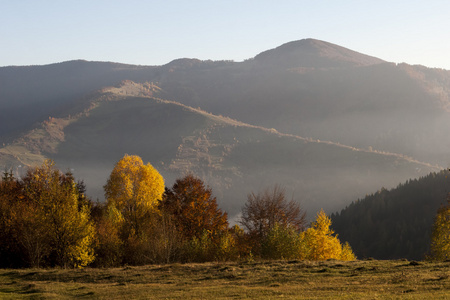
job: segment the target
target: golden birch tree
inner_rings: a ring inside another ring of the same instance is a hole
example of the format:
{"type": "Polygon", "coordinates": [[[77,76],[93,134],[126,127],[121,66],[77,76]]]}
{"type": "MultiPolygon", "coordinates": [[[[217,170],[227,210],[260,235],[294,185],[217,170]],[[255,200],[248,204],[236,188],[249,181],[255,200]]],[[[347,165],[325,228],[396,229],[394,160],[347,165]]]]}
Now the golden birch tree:
{"type": "Polygon", "coordinates": [[[114,207],[118,212],[124,223],[138,236],[141,232],[143,224],[149,213],[155,210],[159,200],[161,200],[164,189],[164,179],[156,169],[149,163],[145,165],[139,156],[126,154],[114,167],[104,188],[107,204],[114,207]]]}

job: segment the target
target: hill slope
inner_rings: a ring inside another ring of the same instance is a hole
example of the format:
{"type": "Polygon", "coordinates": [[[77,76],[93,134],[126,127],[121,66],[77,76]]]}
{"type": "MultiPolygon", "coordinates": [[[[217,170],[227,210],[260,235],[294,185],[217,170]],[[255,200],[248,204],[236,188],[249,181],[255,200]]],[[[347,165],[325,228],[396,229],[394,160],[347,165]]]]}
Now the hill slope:
{"type": "Polygon", "coordinates": [[[242,123],[228,118],[217,116],[174,102],[155,98],[161,91],[156,85],[148,83],[143,85],[127,81],[120,86],[104,89],[89,99],[90,104],[83,112],[64,118],[51,118],[16,142],[0,150],[3,155],[9,155],[15,148],[15,157],[10,156],[9,165],[16,163],[30,164],[48,157],[53,158],[63,170],[67,168],[73,169],[76,176],[86,182],[90,194],[102,199],[102,187],[114,165],[125,153],[138,155],[150,162],[161,172],[169,186],[178,177],[190,172],[198,175],[212,187],[222,207],[233,217],[239,212],[249,192],[277,183],[285,185],[289,196],[293,194],[312,215],[321,207],[333,211],[372,190],[431,172],[435,167],[399,155],[358,149],[334,143],[304,138],[242,123]]]}
{"type": "Polygon", "coordinates": [[[375,193],[353,203],[339,213],[332,215],[333,227],[341,239],[349,242],[356,255],[361,258],[373,257],[379,259],[394,259],[403,258],[419,260],[428,252],[430,244],[432,227],[437,210],[441,204],[445,204],[447,196],[450,191],[449,171],[442,171],[438,173],[432,173],[419,179],[410,180],[391,190],[382,189],[375,193]]]}
{"type": "Polygon", "coordinates": [[[142,72],[150,72],[155,68],[103,62],[90,62],[78,60],[42,66],[4,67],[0,68],[0,144],[10,142],[19,135],[30,129],[36,124],[46,119],[50,116],[55,117],[63,116],[78,111],[83,102],[83,97],[105,86],[114,85],[126,79],[135,80],[142,76],[142,72]]]}
{"type": "Polygon", "coordinates": [[[425,161],[445,167],[450,161],[450,140],[447,135],[450,124],[449,103],[450,87],[450,71],[428,69],[423,67],[382,63],[361,65],[345,64],[334,56],[331,63],[329,57],[322,58],[316,53],[313,60],[309,60],[310,54],[296,51],[293,59],[289,54],[277,49],[268,59],[271,63],[256,58],[249,61],[212,68],[208,68],[206,63],[198,62],[189,67],[171,67],[171,71],[156,79],[163,90],[165,99],[170,99],[217,114],[225,115],[244,122],[269,128],[274,128],[281,132],[337,142],[359,148],[370,148],[391,152],[400,153],[425,161]],[[344,64],[346,67],[336,67],[332,62],[338,65],[344,64]],[[308,64],[316,60],[315,67],[308,64]]]}
{"type": "Polygon", "coordinates": [[[86,99],[86,95],[107,86],[115,85],[124,80],[131,80],[139,83],[154,82],[161,88],[160,97],[238,120],[246,123],[275,129],[281,132],[317,139],[328,140],[355,147],[398,153],[444,167],[450,162],[450,141],[447,130],[450,126],[450,71],[431,69],[419,66],[397,65],[332,44],[312,39],[306,39],[288,43],[262,53],[249,60],[240,63],[225,61],[202,61],[194,59],[179,59],[163,66],[137,66],[109,63],[78,61],[42,66],[0,68],[0,145],[9,143],[38,123],[49,117],[57,117],[76,112],[86,99]]]}

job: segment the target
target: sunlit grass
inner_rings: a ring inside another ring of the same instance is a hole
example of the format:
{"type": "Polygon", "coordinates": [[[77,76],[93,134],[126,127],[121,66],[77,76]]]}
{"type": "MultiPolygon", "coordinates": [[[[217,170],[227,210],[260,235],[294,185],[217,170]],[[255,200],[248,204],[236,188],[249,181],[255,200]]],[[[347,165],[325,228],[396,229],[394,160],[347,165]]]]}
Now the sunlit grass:
{"type": "Polygon", "coordinates": [[[346,262],[335,261],[317,262],[301,261],[245,262],[156,265],[102,269],[46,269],[0,270],[0,299],[64,299],[75,298],[116,299],[244,299],[248,298],[269,299],[279,298],[292,299],[344,299],[357,298],[386,299],[411,298],[445,299],[450,297],[450,262],[434,263],[429,262],[387,261],[373,261],[346,262]]]}

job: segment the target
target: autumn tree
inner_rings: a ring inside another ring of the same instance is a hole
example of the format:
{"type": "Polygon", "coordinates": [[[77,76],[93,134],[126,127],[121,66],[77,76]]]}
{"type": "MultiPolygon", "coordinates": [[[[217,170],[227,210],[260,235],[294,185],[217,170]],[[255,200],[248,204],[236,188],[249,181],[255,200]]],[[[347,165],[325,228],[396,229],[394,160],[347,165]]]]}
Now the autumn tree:
{"type": "Polygon", "coordinates": [[[449,196],[447,205],[444,205],[439,208],[436,215],[433,227],[431,241],[430,254],[429,258],[433,260],[446,260],[450,259],[450,196],[449,196]]]}
{"type": "Polygon", "coordinates": [[[14,194],[10,194],[14,200],[9,209],[11,236],[13,243],[26,259],[29,265],[36,267],[43,265],[75,266],[82,267],[94,261],[93,244],[95,233],[90,217],[90,210],[85,199],[82,203],[78,200],[83,198],[71,173],[64,174],[55,168],[53,161],[47,159],[42,165],[28,170],[26,176],[21,180],[16,180],[14,194]]]}
{"type": "Polygon", "coordinates": [[[71,173],[64,174],[54,167],[54,161],[47,160],[40,166],[29,170],[23,180],[24,195],[26,199],[35,210],[33,216],[37,227],[42,226],[47,230],[47,236],[50,246],[50,256],[55,257],[55,263],[62,266],[85,266],[94,260],[93,246],[94,238],[94,228],[90,218],[90,212],[89,207],[85,202],[81,203],[79,201],[82,197],[71,173]]]}
{"type": "Polygon", "coordinates": [[[118,217],[122,218],[127,227],[137,235],[141,233],[142,226],[149,213],[155,210],[158,202],[162,197],[164,190],[164,179],[156,169],[149,163],[145,165],[140,157],[135,155],[125,155],[114,167],[104,187],[107,204],[118,211],[118,217]]]}
{"type": "Polygon", "coordinates": [[[298,202],[292,199],[287,200],[284,189],[278,185],[274,185],[273,187],[267,188],[261,192],[256,193],[252,193],[247,196],[247,201],[242,210],[242,216],[240,221],[241,225],[245,228],[253,241],[253,246],[254,252],[258,252],[262,242],[272,228],[277,224],[282,227],[289,227],[298,232],[302,231],[305,227],[306,223],[306,214],[301,208],[298,202]]]}
{"type": "Polygon", "coordinates": [[[316,219],[312,224],[312,226],[305,231],[301,233],[300,238],[301,238],[300,255],[302,259],[315,260],[325,260],[329,259],[348,260],[352,260],[356,259],[348,243],[342,245],[337,236],[334,235],[334,231],[330,228],[331,224],[331,220],[322,209],[318,214],[316,219]]]}
{"type": "Polygon", "coordinates": [[[171,189],[166,189],[163,200],[160,204],[161,210],[170,213],[174,218],[177,227],[182,234],[188,239],[195,237],[200,238],[205,230],[214,236],[226,231],[228,227],[227,214],[222,212],[217,203],[216,198],[212,196],[212,190],[204,185],[202,180],[190,174],[176,181],[171,189]]]}
{"type": "Polygon", "coordinates": [[[215,255],[222,250],[222,254],[229,250],[232,243],[231,238],[227,231],[228,227],[227,215],[218,207],[216,199],[212,194],[212,190],[204,185],[203,181],[191,174],[176,180],[172,188],[165,191],[163,200],[159,204],[160,210],[172,217],[173,223],[183,239],[186,247],[187,259],[195,261],[202,261],[219,258],[215,255]]]}
{"type": "Polygon", "coordinates": [[[99,248],[112,255],[109,259],[110,262],[121,260],[125,263],[134,264],[143,264],[152,262],[150,253],[154,249],[151,241],[158,215],[157,203],[162,197],[164,190],[164,179],[160,174],[150,163],[144,164],[141,158],[135,155],[125,155],[122,159],[117,162],[112,171],[104,187],[107,203],[104,218],[99,224],[99,240],[105,242],[99,248]],[[120,253],[120,257],[113,257],[120,253]]]}

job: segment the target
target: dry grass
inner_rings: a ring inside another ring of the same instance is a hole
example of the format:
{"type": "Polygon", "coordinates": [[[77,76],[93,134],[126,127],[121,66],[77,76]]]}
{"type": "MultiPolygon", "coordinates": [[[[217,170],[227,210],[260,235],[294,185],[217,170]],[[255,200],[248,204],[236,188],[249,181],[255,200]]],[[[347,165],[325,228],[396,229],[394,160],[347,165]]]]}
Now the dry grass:
{"type": "Polygon", "coordinates": [[[248,298],[269,299],[279,298],[292,299],[418,299],[448,299],[450,295],[450,262],[434,263],[429,262],[385,261],[372,260],[349,262],[332,261],[322,262],[295,261],[249,262],[156,265],[103,269],[85,269],[81,270],[53,269],[0,270],[0,299],[65,299],[69,298],[102,299],[244,299],[248,298]]]}

